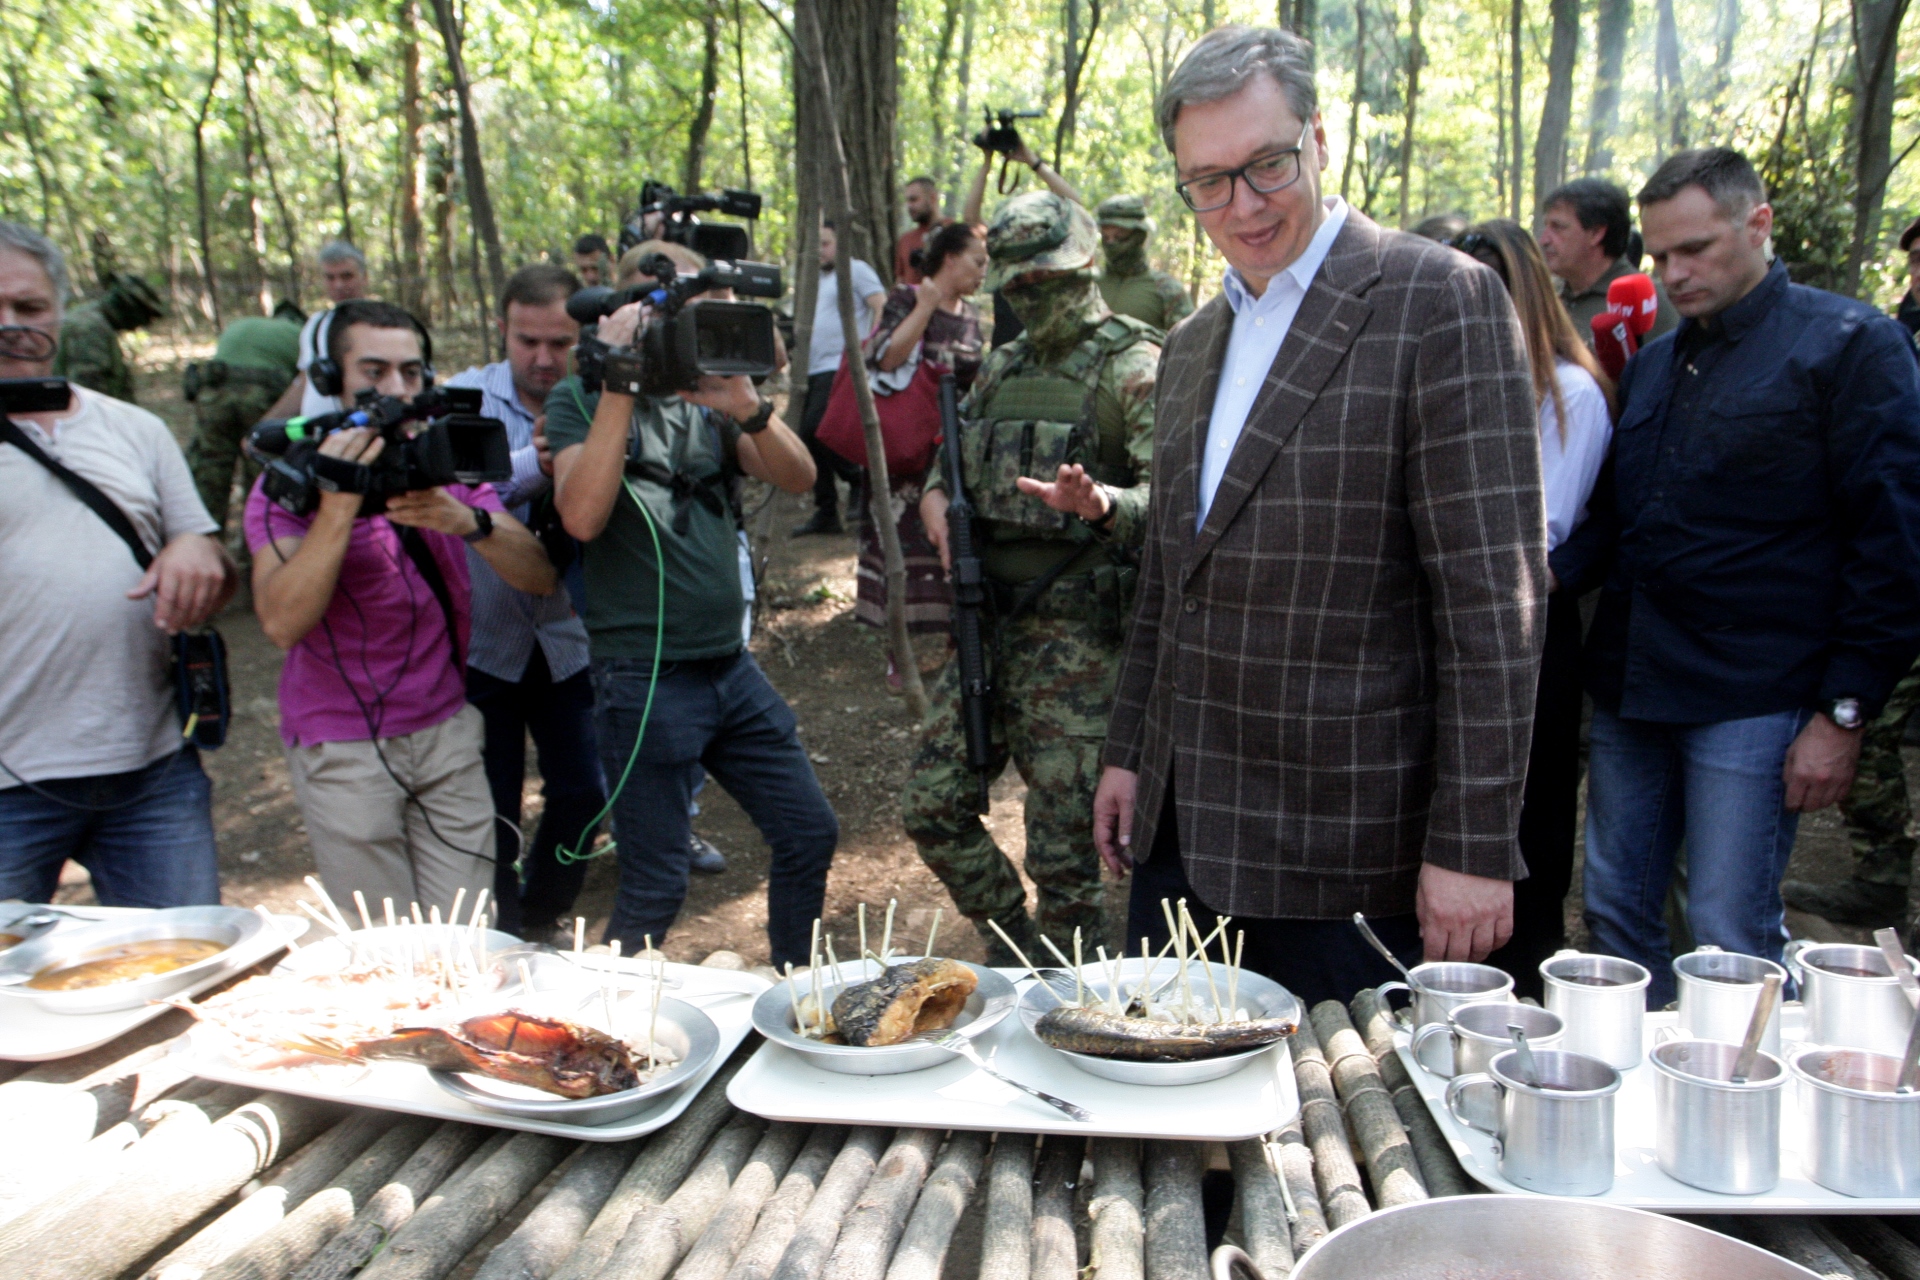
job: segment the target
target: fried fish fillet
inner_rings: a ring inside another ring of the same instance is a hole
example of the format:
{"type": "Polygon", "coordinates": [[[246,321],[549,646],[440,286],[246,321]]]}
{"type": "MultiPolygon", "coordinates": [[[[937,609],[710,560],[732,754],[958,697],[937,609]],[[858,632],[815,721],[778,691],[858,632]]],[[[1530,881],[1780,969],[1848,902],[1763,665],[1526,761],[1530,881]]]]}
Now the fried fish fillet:
{"type": "Polygon", "coordinates": [[[930,957],[912,963],[891,966],[873,980],[848,987],[839,992],[832,1004],[833,1022],[848,1044],[871,1047],[896,1044],[918,1032],[946,1028],[959,1015],[977,985],[977,976],[963,964],[950,959],[930,957]]]}

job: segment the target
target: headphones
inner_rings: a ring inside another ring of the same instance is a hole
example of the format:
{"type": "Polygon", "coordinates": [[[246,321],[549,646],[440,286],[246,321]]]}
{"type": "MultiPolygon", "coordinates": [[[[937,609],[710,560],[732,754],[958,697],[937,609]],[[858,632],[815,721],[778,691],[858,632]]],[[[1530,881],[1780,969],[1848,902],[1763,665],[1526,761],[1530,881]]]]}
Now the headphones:
{"type": "MultiPolygon", "coordinates": [[[[341,311],[354,306],[353,300],[332,308],[324,313],[314,331],[312,357],[307,371],[309,383],[318,394],[340,398],[344,392],[344,372],[337,361],[332,358],[330,342],[332,327],[341,311]]],[[[421,340],[423,352],[423,390],[432,388],[436,376],[433,365],[433,344],[428,328],[416,317],[407,311],[407,319],[421,340]]],[[[351,315],[346,323],[350,326],[356,321],[351,315]]]]}

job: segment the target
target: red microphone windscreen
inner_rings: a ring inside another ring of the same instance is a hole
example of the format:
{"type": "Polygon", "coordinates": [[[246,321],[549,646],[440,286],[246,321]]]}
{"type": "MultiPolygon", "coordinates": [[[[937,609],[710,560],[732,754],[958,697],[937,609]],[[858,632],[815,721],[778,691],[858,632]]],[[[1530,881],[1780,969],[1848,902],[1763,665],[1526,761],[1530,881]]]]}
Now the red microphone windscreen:
{"type": "Polygon", "coordinates": [[[1645,273],[1633,273],[1616,278],[1609,286],[1607,300],[1609,309],[1625,315],[1635,337],[1643,336],[1651,329],[1657,314],[1657,297],[1653,281],[1645,273]]]}
{"type": "Polygon", "coordinates": [[[1637,350],[1638,338],[1627,318],[1618,312],[1608,311],[1594,316],[1590,322],[1594,353],[1602,368],[1610,378],[1618,379],[1627,361],[1637,350]]]}

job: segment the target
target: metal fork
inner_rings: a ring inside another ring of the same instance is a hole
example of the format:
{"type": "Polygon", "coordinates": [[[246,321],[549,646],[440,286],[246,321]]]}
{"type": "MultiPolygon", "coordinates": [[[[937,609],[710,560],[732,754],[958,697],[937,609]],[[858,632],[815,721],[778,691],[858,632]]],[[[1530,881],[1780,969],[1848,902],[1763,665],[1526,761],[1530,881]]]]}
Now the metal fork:
{"type": "Polygon", "coordinates": [[[989,1066],[968,1039],[956,1032],[950,1031],[928,1034],[926,1038],[928,1042],[960,1055],[981,1071],[1030,1095],[1054,1107],[1076,1121],[1088,1123],[1092,1120],[1091,1114],[1081,1107],[1014,1079],[989,1066]]]}

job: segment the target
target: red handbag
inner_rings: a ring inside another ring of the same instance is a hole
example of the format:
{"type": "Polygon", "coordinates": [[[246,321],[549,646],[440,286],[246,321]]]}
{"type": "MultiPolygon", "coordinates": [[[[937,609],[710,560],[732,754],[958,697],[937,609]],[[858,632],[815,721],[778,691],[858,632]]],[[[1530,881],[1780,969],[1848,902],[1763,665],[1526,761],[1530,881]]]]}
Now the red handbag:
{"type": "MultiPolygon", "coordinates": [[[[921,476],[930,466],[941,431],[938,391],[940,376],[946,369],[922,357],[906,387],[891,394],[873,396],[883,438],[888,476],[893,479],[921,476]]],[[[814,436],[820,444],[850,462],[865,468],[867,462],[866,438],[847,361],[844,355],[831,389],[828,406],[814,436]]]]}

